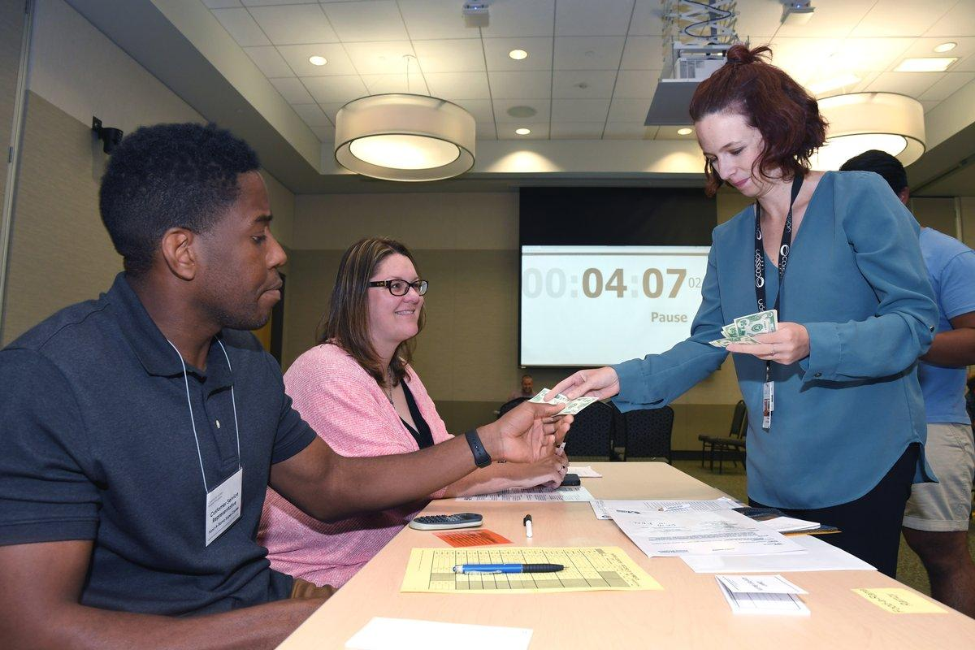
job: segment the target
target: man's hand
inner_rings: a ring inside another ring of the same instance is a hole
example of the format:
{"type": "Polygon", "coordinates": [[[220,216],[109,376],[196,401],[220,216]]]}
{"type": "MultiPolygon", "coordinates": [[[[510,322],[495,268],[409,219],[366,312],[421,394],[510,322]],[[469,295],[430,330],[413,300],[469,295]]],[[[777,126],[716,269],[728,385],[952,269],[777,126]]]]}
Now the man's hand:
{"type": "Polygon", "coordinates": [[[735,353],[750,354],[764,360],[772,361],[784,365],[789,365],[809,356],[810,349],[808,332],[804,326],[797,323],[784,322],[778,324],[778,331],[758,335],[754,337],[760,344],[732,344],[727,347],[728,352],[735,353]]]}
{"type": "Polygon", "coordinates": [[[934,365],[952,368],[960,368],[975,364],[975,312],[969,312],[950,319],[951,330],[937,333],[928,352],[922,356],[921,360],[934,365]]]}
{"type": "Polygon", "coordinates": [[[620,389],[618,376],[612,367],[604,367],[599,369],[579,371],[557,384],[552,390],[552,394],[561,393],[571,400],[584,396],[590,396],[601,400],[617,395],[620,389]]]}
{"type": "Polygon", "coordinates": [[[502,461],[528,463],[536,462],[553,454],[556,446],[562,443],[573,420],[572,416],[554,417],[564,406],[560,404],[551,404],[524,402],[493,423],[482,427],[478,431],[492,459],[502,461]]]}

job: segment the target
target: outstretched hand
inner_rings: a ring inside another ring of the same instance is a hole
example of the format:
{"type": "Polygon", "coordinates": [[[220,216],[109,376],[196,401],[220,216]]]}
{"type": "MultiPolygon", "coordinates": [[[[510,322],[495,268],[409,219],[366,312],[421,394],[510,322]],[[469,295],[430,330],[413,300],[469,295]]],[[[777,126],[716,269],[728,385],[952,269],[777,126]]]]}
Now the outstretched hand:
{"type": "Polygon", "coordinates": [[[572,423],[572,416],[554,417],[564,406],[560,404],[551,404],[524,402],[487,427],[493,427],[498,438],[501,454],[497,459],[512,462],[535,462],[554,454],[556,447],[562,443],[572,423]]]}
{"type": "Polygon", "coordinates": [[[613,368],[609,367],[582,370],[575,373],[557,384],[552,390],[552,394],[561,393],[571,400],[583,396],[590,396],[601,400],[614,396],[619,393],[620,388],[618,376],[613,368]]]}

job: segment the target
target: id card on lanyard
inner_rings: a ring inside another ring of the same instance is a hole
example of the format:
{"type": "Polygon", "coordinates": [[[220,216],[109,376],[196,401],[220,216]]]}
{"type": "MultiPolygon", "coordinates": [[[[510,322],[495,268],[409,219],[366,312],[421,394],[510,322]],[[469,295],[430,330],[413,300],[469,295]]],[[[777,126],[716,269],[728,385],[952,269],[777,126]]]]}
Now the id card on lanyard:
{"type": "MultiPolygon", "coordinates": [[[[793,207],[804,180],[802,175],[796,174],[792,184],[790,204],[785,223],[779,251],[778,266],[778,288],[773,309],[777,310],[779,323],[783,320],[781,304],[782,286],[791,248],[793,207]]],[[[755,209],[755,239],[754,274],[758,312],[768,311],[765,287],[765,254],[761,224],[761,205],[756,200],[755,209]]],[[[765,380],[763,387],[763,411],[762,428],[766,431],[770,429],[774,406],[774,383],[771,370],[771,361],[766,361],[765,380]]]]}

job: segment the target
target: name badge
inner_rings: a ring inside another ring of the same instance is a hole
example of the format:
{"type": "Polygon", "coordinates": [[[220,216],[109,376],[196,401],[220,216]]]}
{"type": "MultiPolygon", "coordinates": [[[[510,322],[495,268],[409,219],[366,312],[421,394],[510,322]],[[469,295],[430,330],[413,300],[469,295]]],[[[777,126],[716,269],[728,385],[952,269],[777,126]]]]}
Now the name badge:
{"type": "Polygon", "coordinates": [[[762,427],[766,430],[770,429],[772,413],[774,410],[774,382],[768,381],[763,384],[763,422],[762,427]]]}
{"type": "Polygon", "coordinates": [[[208,546],[241,517],[242,467],[230,477],[207,495],[205,515],[206,546],[208,546]]]}

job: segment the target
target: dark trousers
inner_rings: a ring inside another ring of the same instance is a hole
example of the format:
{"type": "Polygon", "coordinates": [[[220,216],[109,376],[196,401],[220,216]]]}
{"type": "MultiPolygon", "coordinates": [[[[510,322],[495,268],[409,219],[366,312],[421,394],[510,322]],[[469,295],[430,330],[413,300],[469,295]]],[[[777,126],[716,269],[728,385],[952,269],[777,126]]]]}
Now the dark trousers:
{"type": "MultiPolygon", "coordinates": [[[[844,550],[877,568],[880,572],[895,578],[900,538],[900,531],[906,502],[909,498],[920,447],[915,443],[910,445],[901,457],[874,488],[864,496],[851,502],[821,509],[779,509],[789,516],[837,527],[842,532],[820,536],[820,539],[844,550]]],[[[771,507],[750,499],[749,504],[754,507],[771,507]]]]}

